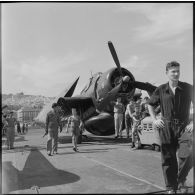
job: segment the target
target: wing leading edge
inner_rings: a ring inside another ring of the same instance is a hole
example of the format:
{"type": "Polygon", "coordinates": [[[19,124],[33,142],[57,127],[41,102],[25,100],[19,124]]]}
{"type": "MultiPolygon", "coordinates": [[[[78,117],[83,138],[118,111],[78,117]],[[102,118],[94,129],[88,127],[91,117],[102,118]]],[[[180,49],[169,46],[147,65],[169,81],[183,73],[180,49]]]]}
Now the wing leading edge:
{"type": "Polygon", "coordinates": [[[78,114],[83,118],[81,119],[85,120],[91,116],[92,115],[96,113],[96,109],[94,105],[93,101],[91,97],[62,97],[58,99],[57,103],[62,109],[64,113],[64,115],[69,115],[71,112],[71,108],[76,108],[78,112],[78,114]]]}
{"type": "Polygon", "coordinates": [[[35,119],[35,121],[45,123],[46,119],[46,116],[49,111],[53,109],[51,107],[54,102],[57,102],[60,97],[71,97],[73,94],[79,79],[79,77],[77,77],[72,83],[65,87],[65,88],[55,99],[51,101],[47,104],[46,104],[38,115],[35,119]]]}

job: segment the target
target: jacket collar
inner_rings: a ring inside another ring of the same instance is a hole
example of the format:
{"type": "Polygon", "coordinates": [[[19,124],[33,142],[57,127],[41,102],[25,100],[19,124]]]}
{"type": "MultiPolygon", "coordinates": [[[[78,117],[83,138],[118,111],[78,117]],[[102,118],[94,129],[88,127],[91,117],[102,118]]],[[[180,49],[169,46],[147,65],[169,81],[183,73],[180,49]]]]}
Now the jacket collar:
{"type": "MultiPolygon", "coordinates": [[[[181,90],[183,90],[183,86],[181,81],[178,81],[178,85],[177,88],[181,90]]],[[[170,87],[169,86],[169,82],[167,82],[165,88],[165,89],[168,93],[170,87]]]]}

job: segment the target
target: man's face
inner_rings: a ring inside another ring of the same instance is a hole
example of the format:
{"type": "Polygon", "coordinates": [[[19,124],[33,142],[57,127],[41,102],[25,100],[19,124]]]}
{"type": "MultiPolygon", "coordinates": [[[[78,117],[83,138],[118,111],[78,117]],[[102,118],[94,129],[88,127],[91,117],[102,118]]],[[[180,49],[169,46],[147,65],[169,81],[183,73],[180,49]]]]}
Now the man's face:
{"type": "Polygon", "coordinates": [[[58,112],[59,111],[59,107],[57,106],[53,108],[55,112],[58,112]]]}
{"type": "Polygon", "coordinates": [[[72,110],[72,114],[75,115],[77,115],[77,113],[76,109],[73,108],[72,110]]]}
{"type": "Polygon", "coordinates": [[[3,110],[4,115],[5,114],[8,114],[8,107],[5,107],[3,110]]]}
{"type": "Polygon", "coordinates": [[[180,76],[180,68],[178,67],[172,67],[167,70],[169,71],[166,71],[167,77],[168,75],[169,80],[174,81],[178,81],[180,76]]]}
{"type": "Polygon", "coordinates": [[[135,113],[137,114],[141,111],[140,110],[137,106],[135,109],[135,113]]]}
{"type": "Polygon", "coordinates": [[[144,99],[143,102],[146,103],[148,99],[144,99]]]}
{"type": "Polygon", "coordinates": [[[119,102],[121,102],[121,98],[119,96],[117,99],[117,102],[121,103],[119,102]]]}
{"type": "Polygon", "coordinates": [[[141,99],[139,99],[135,102],[138,104],[142,103],[141,102],[141,99]]]}
{"type": "Polygon", "coordinates": [[[132,104],[134,103],[131,99],[129,103],[130,105],[134,105],[132,104]]]}

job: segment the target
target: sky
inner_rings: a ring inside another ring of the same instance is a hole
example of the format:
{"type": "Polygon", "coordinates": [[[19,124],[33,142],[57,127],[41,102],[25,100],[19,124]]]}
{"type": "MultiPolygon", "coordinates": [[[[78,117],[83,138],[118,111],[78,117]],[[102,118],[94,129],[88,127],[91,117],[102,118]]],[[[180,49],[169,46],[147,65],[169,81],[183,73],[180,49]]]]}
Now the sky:
{"type": "Polygon", "coordinates": [[[180,80],[193,84],[193,3],[72,3],[50,3],[52,2],[42,3],[23,2],[21,3],[3,3],[1,7],[2,55],[2,93],[5,94],[23,92],[24,94],[39,95],[54,97],[61,93],[64,88],[80,76],[74,95],[79,94],[91,76],[97,72],[103,72],[111,68],[116,66],[113,60],[108,47],[107,42],[112,41],[116,50],[121,66],[128,69],[134,76],[136,81],[149,82],[157,86],[168,81],[165,72],[166,63],[175,60],[181,64],[181,73],[180,80]]]}

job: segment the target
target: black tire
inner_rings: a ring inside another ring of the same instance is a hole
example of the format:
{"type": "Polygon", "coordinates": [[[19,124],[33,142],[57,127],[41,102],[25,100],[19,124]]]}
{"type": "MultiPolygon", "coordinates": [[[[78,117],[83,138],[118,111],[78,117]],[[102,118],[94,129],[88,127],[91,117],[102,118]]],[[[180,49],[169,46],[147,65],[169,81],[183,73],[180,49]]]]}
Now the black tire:
{"type": "Polygon", "coordinates": [[[155,151],[155,144],[153,144],[151,146],[153,151],[154,149],[155,151]]]}

